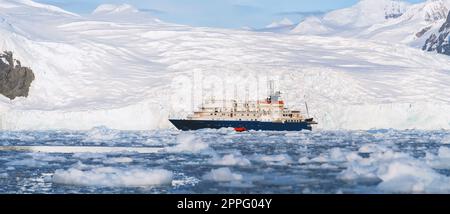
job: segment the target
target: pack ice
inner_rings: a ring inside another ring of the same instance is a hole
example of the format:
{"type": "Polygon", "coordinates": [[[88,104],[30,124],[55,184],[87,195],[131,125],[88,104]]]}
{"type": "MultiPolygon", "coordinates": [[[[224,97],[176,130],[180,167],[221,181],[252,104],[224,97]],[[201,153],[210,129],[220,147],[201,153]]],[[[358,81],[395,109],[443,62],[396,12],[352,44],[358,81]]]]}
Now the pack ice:
{"type": "Polygon", "coordinates": [[[101,126],[125,130],[138,130],[171,128],[168,119],[169,115],[183,116],[202,103],[202,97],[231,98],[236,90],[240,100],[246,96],[245,91],[259,92],[250,96],[263,97],[266,79],[275,79],[289,107],[304,110],[304,99],[308,101],[311,116],[317,118],[320,129],[370,129],[374,128],[417,129],[450,129],[450,71],[450,58],[432,53],[427,53],[403,43],[371,40],[361,37],[345,38],[335,35],[320,36],[249,31],[185,26],[163,22],[129,5],[102,5],[89,15],[78,15],[53,6],[37,3],[30,0],[0,0],[0,51],[12,51],[22,65],[32,68],[36,76],[27,98],[18,98],[12,101],[5,97],[0,96],[0,129],[7,130],[86,129],[101,126]]]}

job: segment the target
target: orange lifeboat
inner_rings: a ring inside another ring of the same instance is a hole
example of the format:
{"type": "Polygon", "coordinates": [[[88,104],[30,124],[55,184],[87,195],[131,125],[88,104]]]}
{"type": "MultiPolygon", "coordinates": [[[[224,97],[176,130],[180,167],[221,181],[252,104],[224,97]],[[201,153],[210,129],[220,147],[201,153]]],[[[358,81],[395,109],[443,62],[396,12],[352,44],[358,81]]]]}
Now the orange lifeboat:
{"type": "Polygon", "coordinates": [[[237,132],[244,132],[248,130],[244,127],[237,127],[233,129],[237,132]]]}

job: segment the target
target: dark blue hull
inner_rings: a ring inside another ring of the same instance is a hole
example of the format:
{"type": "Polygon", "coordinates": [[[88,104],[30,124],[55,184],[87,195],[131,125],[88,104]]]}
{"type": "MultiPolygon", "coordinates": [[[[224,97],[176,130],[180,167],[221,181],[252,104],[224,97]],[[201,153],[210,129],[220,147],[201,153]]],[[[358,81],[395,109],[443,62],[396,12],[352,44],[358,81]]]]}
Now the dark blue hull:
{"type": "Polygon", "coordinates": [[[221,121],[199,120],[170,120],[171,123],[177,128],[184,131],[206,129],[234,128],[244,128],[245,130],[268,131],[291,131],[312,130],[311,123],[307,122],[285,123],[266,122],[252,121],[221,121]]]}

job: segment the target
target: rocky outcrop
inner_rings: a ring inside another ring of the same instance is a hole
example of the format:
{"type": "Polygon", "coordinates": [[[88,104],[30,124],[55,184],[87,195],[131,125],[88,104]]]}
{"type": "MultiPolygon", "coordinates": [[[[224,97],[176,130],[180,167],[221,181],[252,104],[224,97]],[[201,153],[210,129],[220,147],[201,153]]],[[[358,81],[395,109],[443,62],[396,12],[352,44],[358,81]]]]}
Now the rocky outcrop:
{"type": "Polygon", "coordinates": [[[13,53],[9,51],[5,51],[4,53],[0,54],[0,94],[5,96],[12,100],[18,97],[28,97],[29,89],[33,80],[35,79],[35,76],[31,69],[27,67],[22,67],[20,61],[13,59],[13,53]]]}
{"type": "Polygon", "coordinates": [[[449,14],[446,21],[441,27],[437,33],[433,33],[426,41],[422,49],[426,51],[435,52],[435,51],[442,54],[450,55],[450,46],[449,42],[450,26],[450,12],[449,14]]]}

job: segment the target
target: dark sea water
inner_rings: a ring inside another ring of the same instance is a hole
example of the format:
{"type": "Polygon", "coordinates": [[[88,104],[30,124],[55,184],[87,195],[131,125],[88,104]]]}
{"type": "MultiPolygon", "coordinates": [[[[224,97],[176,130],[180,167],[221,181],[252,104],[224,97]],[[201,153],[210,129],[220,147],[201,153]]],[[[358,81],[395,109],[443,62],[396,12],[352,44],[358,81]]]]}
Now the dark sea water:
{"type": "Polygon", "coordinates": [[[0,193],[146,193],[150,194],[165,193],[286,193],[290,194],[339,193],[450,193],[450,131],[386,130],[356,131],[255,132],[237,133],[230,129],[183,132],[170,130],[133,132],[119,131],[100,127],[86,132],[62,131],[36,132],[0,132],[0,193]]]}

